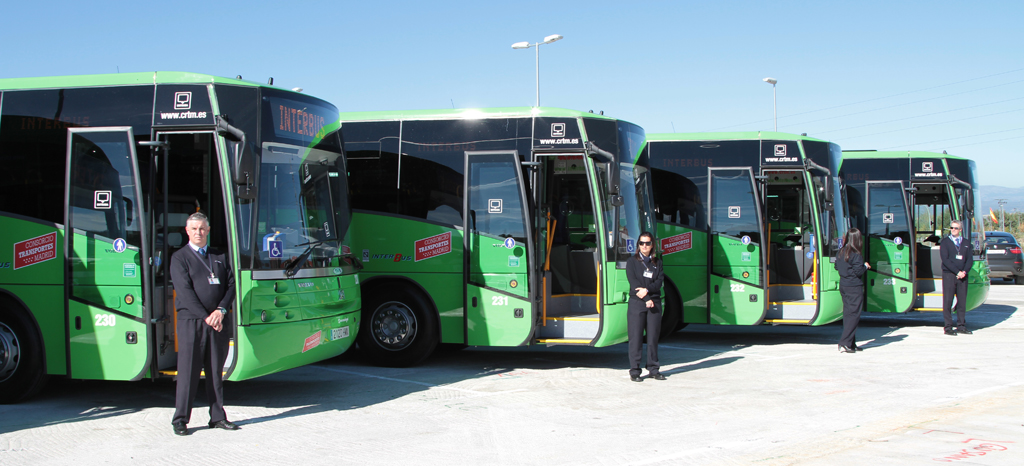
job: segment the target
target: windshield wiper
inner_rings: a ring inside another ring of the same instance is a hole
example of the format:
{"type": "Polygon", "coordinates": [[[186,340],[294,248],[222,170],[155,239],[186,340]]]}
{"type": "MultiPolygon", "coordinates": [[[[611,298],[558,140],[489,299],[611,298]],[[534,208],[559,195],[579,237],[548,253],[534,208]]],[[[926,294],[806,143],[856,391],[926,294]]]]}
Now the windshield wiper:
{"type": "Polygon", "coordinates": [[[338,241],[335,239],[326,239],[317,241],[300,244],[295,246],[308,246],[303,253],[291,261],[287,263],[285,271],[286,277],[291,278],[302,268],[315,246],[331,241],[338,241]]]}

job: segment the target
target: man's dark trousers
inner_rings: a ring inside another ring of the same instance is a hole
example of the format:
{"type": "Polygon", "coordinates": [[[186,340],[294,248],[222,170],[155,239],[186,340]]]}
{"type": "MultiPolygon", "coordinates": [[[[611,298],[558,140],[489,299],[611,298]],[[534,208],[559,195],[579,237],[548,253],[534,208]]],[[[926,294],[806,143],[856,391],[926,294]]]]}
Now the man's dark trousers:
{"type": "Polygon", "coordinates": [[[957,279],[955,274],[943,272],[942,277],[943,301],[943,309],[944,327],[947,332],[953,329],[952,306],[954,295],[956,299],[956,327],[962,328],[966,328],[965,318],[966,314],[967,278],[961,279],[957,279]]]}
{"type": "Polygon", "coordinates": [[[225,317],[224,328],[221,332],[216,332],[204,320],[190,319],[179,318],[177,326],[178,346],[178,368],[190,367],[191,371],[179,371],[177,377],[175,412],[171,422],[188,422],[191,417],[191,411],[201,375],[201,369],[206,368],[206,393],[210,406],[210,423],[226,420],[224,405],[222,383],[222,373],[229,347],[228,321],[225,317]],[[188,405],[182,404],[187,400],[188,405]]]}

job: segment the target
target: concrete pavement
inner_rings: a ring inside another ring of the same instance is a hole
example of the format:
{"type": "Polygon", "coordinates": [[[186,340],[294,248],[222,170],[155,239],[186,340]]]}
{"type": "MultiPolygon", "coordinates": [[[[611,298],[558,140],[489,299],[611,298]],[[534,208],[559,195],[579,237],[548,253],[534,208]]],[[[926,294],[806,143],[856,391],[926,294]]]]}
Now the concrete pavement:
{"type": "Polygon", "coordinates": [[[173,385],[169,382],[133,382],[53,381],[39,396],[22,405],[0,406],[0,464],[45,464],[49,465],[218,463],[223,464],[282,464],[313,463],[391,465],[566,464],[694,464],[835,465],[951,463],[997,465],[1024,464],[1024,312],[1024,286],[995,283],[987,303],[967,316],[974,335],[943,336],[941,313],[864,317],[857,334],[864,352],[840,355],[835,345],[842,327],[717,327],[693,324],[660,344],[665,381],[629,382],[624,344],[608,348],[491,348],[442,351],[417,368],[393,369],[368,366],[355,354],[253,380],[225,385],[229,418],[243,427],[238,433],[205,429],[208,417],[201,394],[186,438],[172,435],[173,385]]]}

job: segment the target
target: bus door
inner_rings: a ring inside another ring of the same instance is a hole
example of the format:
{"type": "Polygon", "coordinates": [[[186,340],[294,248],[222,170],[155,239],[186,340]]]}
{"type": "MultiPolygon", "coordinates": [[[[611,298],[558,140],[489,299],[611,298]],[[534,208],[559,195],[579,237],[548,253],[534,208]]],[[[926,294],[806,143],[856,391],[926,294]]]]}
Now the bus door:
{"type": "MultiPolygon", "coordinates": [[[[81,379],[138,380],[146,374],[150,356],[148,325],[150,313],[146,306],[148,293],[143,285],[148,273],[144,265],[149,262],[148,241],[143,224],[141,193],[134,138],[130,127],[109,127],[105,128],[71,128],[68,133],[65,226],[65,247],[68,263],[68,280],[66,280],[69,376],[81,379]]],[[[37,248],[52,247],[56,240],[40,237],[37,248]]]]}
{"type": "Polygon", "coordinates": [[[817,313],[817,295],[819,279],[816,266],[820,256],[816,250],[815,230],[811,196],[813,191],[808,189],[805,181],[806,172],[802,170],[763,170],[764,184],[767,244],[766,257],[769,308],[766,320],[773,323],[809,323],[817,313]]]}
{"type": "Polygon", "coordinates": [[[898,181],[868,181],[866,199],[866,230],[863,234],[866,261],[871,265],[865,278],[867,308],[882,312],[906,312],[913,303],[915,272],[915,239],[913,221],[904,184],[898,181]]]}
{"type": "Polygon", "coordinates": [[[759,324],[764,318],[767,308],[765,285],[766,266],[763,236],[763,217],[752,170],[748,168],[709,168],[710,187],[708,204],[711,208],[709,260],[711,270],[709,276],[710,296],[709,311],[711,324],[749,325],[759,324]]]}
{"type": "Polygon", "coordinates": [[[582,152],[535,153],[539,167],[535,175],[537,180],[536,201],[538,206],[533,224],[538,231],[537,262],[540,316],[537,341],[541,343],[578,344],[589,344],[598,337],[602,327],[598,292],[601,291],[599,267],[600,258],[599,239],[597,233],[591,166],[582,152]]]}
{"type": "MultiPolygon", "coordinates": [[[[211,228],[208,241],[209,246],[228,250],[224,204],[213,132],[159,132],[156,139],[161,143],[150,162],[152,187],[149,191],[153,222],[153,255],[154,297],[152,311],[155,324],[153,345],[156,356],[156,371],[173,369],[177,362],[176,315],[174,304],[174,290],[170,275],[170,260],[174,253],[187,246],[189,239],[185,229],[188,216],[200,210],[210,218],[211,228]]],[[[233,342],[224,371],[229,371],[234,361],[233,342]]],[[[235,325],[225,325],[225,331],[230,331],[234,340],[235,325]]]]}
{"type": "Polygon", "coordinates": [[[536,317],[529,284],[530,259],[532,252],[527,202],[519,155],[514,151],[466,152],[464,222],[465,298],[466,306],[465,319],[466,343],[470,345],[491,346],[518,346],[528,343],[532,336],[536,317]]]}

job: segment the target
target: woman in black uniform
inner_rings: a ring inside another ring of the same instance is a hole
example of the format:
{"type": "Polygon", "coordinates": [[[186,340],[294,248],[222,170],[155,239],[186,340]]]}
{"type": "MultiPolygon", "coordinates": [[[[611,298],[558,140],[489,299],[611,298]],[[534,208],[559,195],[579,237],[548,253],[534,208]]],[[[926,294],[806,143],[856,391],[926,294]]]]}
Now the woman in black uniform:
{"type": "Polygon", "coordinates": [[[851,228],[845,235],[843,248],[839,251],[835,264],[836,269],[840,276],[840,289],[843,305],[843,330],[838,349],[842,353],[852,353],[859,350],[856,344],[855,334],[863,307],[865,290],[862,276],[870,266],[864,259],[861,252],[863,244],[861,232],[856,228],[851,228]]]}
{"type": "Polygon", "coordinates": [[[658,353],[657,349],[661,326],[661,309],[660,294],[664,278],[661,261],[653,255],[653,235],[648,232],[642,232],[638,239],[638,252],[626,264],[627,278],[631,289],[627,311],[627,328],[631,381],[642,382],[640,365],[645,329],[647,337],[647,361],[648,377],[657,380],[666,380],[659,370],[658,353]]]}

